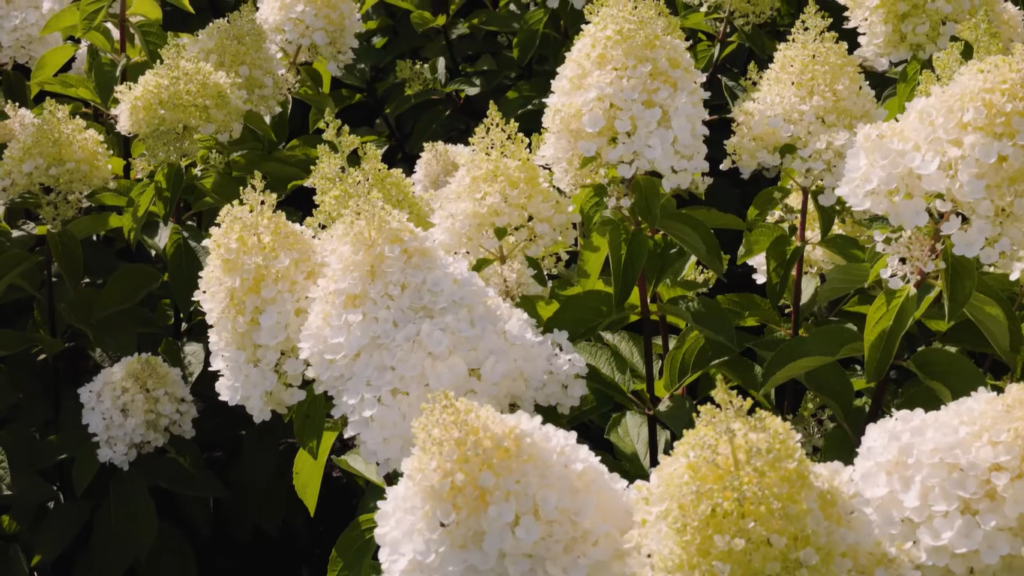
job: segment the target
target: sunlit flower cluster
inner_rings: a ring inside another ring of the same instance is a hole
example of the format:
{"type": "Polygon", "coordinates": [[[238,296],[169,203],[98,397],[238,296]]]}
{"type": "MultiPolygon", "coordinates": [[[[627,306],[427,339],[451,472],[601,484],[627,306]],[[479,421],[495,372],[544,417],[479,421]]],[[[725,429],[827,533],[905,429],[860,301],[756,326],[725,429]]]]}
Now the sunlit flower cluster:
{"type": "Polygon", "coordinates": [[[987,9],[983,9],[976,15],[957,26],[956,36],[962,40],[951,42],[947,48],[935,53],[932,57],[933,70],[922,70],[915,97],[927,96],[934,87],[947,85],[952,79],[957,71],[967,63],[963,55],[967,42],[971,47],[972,60],[976,60],[999,54],[1009,53],[1009,47],[1003,41],[987,9]]]}
{"type": "Polygon", "coordinates": [[[879,275],[893,289],[898,289],[907,284],[914,284],[921,278],[944,267],[941,258],[941,240],[928,227],[887,233],[879,231],[874,232],[875,249],[886,257],[886,266],[880,270],[879,275]]]}
{"type": "Polygon", "coordinates": [[[1024,217],[1024,73],[1024,47],[1017,46],[1011,55],[998,55],[970,63],[961,69],[947,86],[936,87],[929,96],[911,101],[898,121],[863,126],[858,130],[856,145],[848,155],[845,175],[836,192],[854,208],[886,216],[893,225],[908,229],[925,227],[945,212],[940,232],[951,237],[955,252],[1018,274],[1024,259],[1024,229],[1018,224],[1024,217]]]}
{"type": "Polygon", "coordinates": [[[543,119],[544,136],[537,160],[553,170],[556,186],[571,192],[588,183],[605,182],[616,176],[630,179],[634,174],[655,171],[662,175],[665,190],[690,189],[701,192],[707,184],[704,174],[708,169],[704,137],[709,133],[703,122],[708,117],[702,101],[708,96],[701,86],[705,78],[694,66],[685,36],[665,6],[659,0],[599,0],[585,9],[589,21],[576,39],[554,81],[543,119]]]}
{"type": "Polygon", "coordinates": [[[533,279],[526,257],[538,259],[547,270],[556,264],[556,253],[571,246],[575,238],[574,222],[579,221],[579,215],[573,208],[569,198],[560,193],[551,183],[548,172],[533,162],[527,139],[517,132],[517,123],[504,120],[493,103],[489,113],[470,141],[470,147],[458,163],[458,170],[446,185],[431,197],[434,210],[431,219],[436,225],[430,233],[445,252],[462,256],[472,263],[485,259],[494,261],[480,272],[486,283],[507,299],[514,300],[524,294],[539,293],[545,288],[533,279]]]}
{"type": "Polygon", "coordinates": [[[123,359],[102,371],[90,382],[78,390],[83,407],[83,422],[98,445],[97,456],[100,462],[108,462],[125,470],[138,455],[150,452],[166,443],[172,434],[190,439],[194,434],[192,423],[197,414],[192,397],[179,369],[171,367],[158,357],[147,354],[138,354],[123,359]]]}
{"type": "Polygon", "coordinates": [[[442,142],[432,142],[426,144],[415,166],[412,180],[415,192],[420,198],[429,201],[434,193],[448,185],[452,178],[458,170],[461,163],[469,151],[469,146],[455,145],[442,142]]]}
{"type": "Polygon", "coordinates": [[[868,427],[853,467],[852,478],[881,537],[892,551],[906,555],[920,566],[923,576],[1003,576],[1024,573],[1024,438],[1024,385],[1009,385],[1002,396],[982,389],[929,414],[919,410],[899,412],[868,427]]]}
{"type": "Polygon", "coordinates": [[[874,69],[885,69],[892,63],[904,61],[915,55],[923,59],[947,47],[950,38],[956,33],[958,24],[966,21],[983,10],[987,11],[1004,44],[1024,41],[1021,11],[1009,2],[997,0],[839,0],[847,8],[848,26],[858,29],[860,47],[855,53],[874,69]]]}
{"type": "Polygon", "coordinates": [[[236,77],[219,70],[196,56],[187,54],[181,44],[174,44],[162,50],[163,61],[141,76],[138,82],[119,85],[114,90],[120,104],[112,112],[118,116],[117,127],[122,134],[137,135],[145,150],[145,157],[139,167],[149,169],[166,162],[175,162],[195,156],[200,148],[199,136],[210,136],[224,142],[241,134],[246,104],[243,93],[236,88],[236,77]]]}
{"type": "Polygon", "coordinates": [[[221,374],[215,386],[221,398],[234,406],[241,403],[257,422],[269,419],[273,412],[283,413],[305,396],[299,387],[306,365],[299,357],[299,335],[309,309],[309,295],[319,272],[316,247],[311,231],[287,220],[283,213],[274,211],[276,200],[272,193],[266,191],[259,175],[243,193],[240,200],[223,208],[206,244],[210,251],[200,278],[196,299],[206,313],[206,320],[209,325],[210,367],[221,374]]]}
{"type": "Polygon", "coordinates": [[[278,56],[295,64],[311,62],[321,58],[326,64],[327,70],[333,75],[340,75],[341,69],[354,58],[353,50],[358,46],[356,34],[362,30],[358,4],[352,0],[262,0],[259,4],[258,19],[266,29],[271,41],[278,49],[278,56]]]}
{"type": "Polygon", "coordinates": [[[257,20],[255,9],[247,4],[226,18],[215,21],[197,34],[185,41],[185,53],[211,65],[216,71],[224,73],[235,78],[238,97],[245,107],[264,117],[279,112],[282,101],[287,97],[290,79],[285,73],[284,67],[276,56],[265,31],[257,20]]]}
{"type": "Polygon", "coordinates": [[[55,32],[43,36],[39,34],[48,20],[56,13],[70,3],[70,0],[4,0],[0,5],[3,16],[0,20],[0,62],[6,63],[12,61],[31,66],[47,51],[61,43],[61,35],[55,32]]]}
{"type": "Polygon", "coordinates": [[[628,542],[635,552],[636,574],[645,576],[686,574],[716,576],[817,576],[876,576],[900,574],[897,560],[887,555],[835,469],[816,469],[802,451],[798,432],[772,413],[761,411],[748,415],[751,404],[720,385],[713,394],[720,407],[702,406],[695,428],[687,432],[652,473],[651,481],[634,484],[636,524],[628,542]]]}
{"type": "Polygon", "coordinates": [[[0,161],[0,204],[5,204],[19,194],[32,194],[39,202],[38,211],[41,217],[49,226],[56,228],[76,215],[84,207],[86,194],[111,182],[110,151],[100,133],[88,127],[85,121],[71,115],[69,106],[59,104],[51,99],[42,104],[42,112],[37,116],[33,112],[8,103],[4,109],[10,119],[1,123],[0,140],[10,142],[0,161]]]}
{"type": "Polygon", "coordinates": [[[396,60],[395,78],[405,83],[405,93],[410,94],[428,90],[434,90],[439,88],[439,80],[430,72],[430,64],[408,60],[396,60]]]}
{"type": "Polygon", "coordinates": [[[576,442],[576,434],[542,423],[539,417],[520,412],[506,416],[489,407],[443,393],[435,395],[414,424],[415,449],[402,465],[403,477],[396,486],[389,487],[378,511],[375,538],[381,546],[380,556],[384,576],[406,576],[436,574],[465,574],[502,576],[555,575],[619,576],[626,573],[626,553],[622,541],[632,521],[626,481],[608,471],[593,452],[576,442]]]}
{"type": "Polygon", "coordinates": [[[856,57],[849,55],[845,43],[838,42],[836,33],[828,31],[830,20],[812,3],[795,25],[787,42],[780,45],[769,68],[756,81],[756,88],[733,109],[734,134],[725,144],[730,157],[723,164],[723,169],[735,164],[745,178],[757,169],[773,175],[781,168],[791,168],[802,186],[823,185],[829,196],[842,174],[842,164],[847,151],[852,146],[855,127],[863,123],[884,119],[886,113],[878,107],[873,91],[867,84],[856,57]]]}
{"type": "Polygon", "coordinates": [[[746,27],[756,25],[772,19],[779,9],[781,4],[780,0],[686,0],[686,4],[698,7],[709,15],[718,15],[729,18],[733,22],[746,27]]]}
{"type": "Polygon", "coordinates": [[[319,241],[324,267],[302,335],[302,353],[317,391],[329,393],[334,399],[334,417],[347,416],[346,436],[355,436],[364,457],[379,464],[382,471],[393,470],[412,448],[410,425],[431,392],[446,390],[504,409],[514,405],[530,411],[535,404],[558,406],[563,411],[576,404],[586,390],[581,378],[586,365],[562,333],[542,335],[531,319],[490,291],[462,260],[445,254],[429,242],[425,233],[400,220],[380,218],[371,222],[354,221],[328,230],[319,241]]]}

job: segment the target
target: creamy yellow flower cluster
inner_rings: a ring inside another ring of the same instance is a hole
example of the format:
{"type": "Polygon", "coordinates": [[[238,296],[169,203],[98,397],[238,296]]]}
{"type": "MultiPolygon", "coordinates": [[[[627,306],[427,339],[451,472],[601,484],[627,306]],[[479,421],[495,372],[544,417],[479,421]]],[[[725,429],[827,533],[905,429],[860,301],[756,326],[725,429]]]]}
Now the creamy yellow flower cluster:
{"type": "Polygon", "coordinates": [[[980,60],[993,55],[1009,53],[1010,47],[1004,42],[987,9],[983,9],[975,16],[957,26],[956,35],[962,40],[953,42],[946,48],[932,55],[933,70],[922,70],[916,94],[917,98],[927,96],[934,87],[948,85],[957,71],[967,63],[962,56],[967,42],[972,47],[972,60],[980,60]]]}
{"type": "Polygon", "coordinates": [[[534,162],[527,139],[519,133],[517,123],[504,120],[493,103],[486,119],[476,130],[467,150],[459,156],[456,169],[445,186],[428,196],[433,208],[431,219],[435,225],[431,233],[443,251],[465,257],[471,264],[484,257],[494,262],[480,272],[486,283],[507,299],[514,300],[525,293],[539,293],[545,289],[533,279],[526,257],[537,258],[549,270],[556,265],[558,252],[572,246],[576,236],[573,224],[580,220],[569,199],[551,184],[549,173],[534,162]],[[499,226],[505,234],[499,237],[495,230],[499,226]]]}
{"type": "Polygon", "coordinates": [[[636,523],[629,541],[635,552],[636,574],[650,576],[687,574],[707,576],[870,576],[899,574],[899,561],[888,555],[876,539],[865,514],[857,510],[833,468],[816,468],[802,450],[796,430],[773,414],[760,410],[748,416],[751,403],[721,386],[713,394],[719,406],[702,406],[695,428],[687,432],[652,474],[650,481],[633,485],[636,523]]]}
{"type": "Polygon", "coordinates": [[[0,164],[0,204],[5,204],[19,194],[30,194],[39,202],[38,211],[44,222],[55,229],[75,216],[85,206],[85,195],[111,182],[113,176],[110,165],[111,153],[100,133],[88,127],[85,121],[71,115],[69,107],[47,99],[38,115],[9,103],[5,110],[10,119],[0,123],[0,140],[9,142],[0,164]]]}

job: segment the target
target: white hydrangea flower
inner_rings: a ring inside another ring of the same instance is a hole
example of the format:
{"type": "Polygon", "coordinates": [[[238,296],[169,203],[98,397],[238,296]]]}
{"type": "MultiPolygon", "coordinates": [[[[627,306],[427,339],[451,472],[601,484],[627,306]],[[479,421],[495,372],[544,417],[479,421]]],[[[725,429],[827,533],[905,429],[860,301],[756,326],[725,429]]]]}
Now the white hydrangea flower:
{"type": "Polygon", "coordinates": [[[878,252],[886,255],[886,267],[879,271],[879,276],[886,281],[888,286],[893,289],[898,289],[907,284],[913,284],[920,278],[943,268],[944,265],[940,258],[942,249],[941,241],[930,229],[924,228],[885,234],[878,230],[875,234],[875,248],[878,252]]]}
{"type": "Polygon", "coordinates": [[[570,193],[585,184],[608,181],[615,174],[623,178],[650,171],[661,173],[666,190],[687,189],[702,191],[708,182],[703,175],[708,169],[704,137],[709,133],[703,122],[708,117],[702,101],[708,96],[701,86],[705,78],[694,66],[684,34],[665,6],[657,0],[600,0],[585,9],[589,21],[574,42],[553,83],[543,119],[544,135],[537,162],[552,168],[556,185],[570,193]]]}
{"type": "Polygon", "coordinates": [[[1009,55],[997,55],[971,62],[959,70],[948,85],[934,87],[928,96],[911,101],[898,121],[863,126],[858,130],[855,147],[849,152],[844,177],[835,192],[856,209],[886,216],[893,225],[907,229],[926,227],[946,212],[943,233],[951,236],[955,253],[978,258],[982,263],[1006,270],[1019,269],[1024,260],[1024,228],[1018,225],[1024,217],[1024,203],[1020,193],[1024,175],[1024,47],[1019,46],[1009,55]]]}
{"type": "Polygon", "coordinates": [[[853,466],[852,479],[866,509],[887,546],[918,564],[924,576],[1005,576],[1024,573],[1024,391],[1024,385],[1011,384],[1001,396],[983,389],[949,404],[936,412],[900,411],[868,427],[853,466]]]}
{"type": "Polygon", "coordinates": [[[441,392],[426,405],[414,424],[415,448],[402,465],[403,476],[397,485],[388,488],[376,516],[375,538],[381,547],[379,554],[384,576],[407,576],[431,574],[464,574],[502,576],[552,575],[619,576],[626,573],[626,554],[622,541],[632,522],[626,482],[608,471],[593,452],[576,442],[576,434],[542,423],[539,417],[520,412],[506,416],[489,407],[441,392]]]}
{"type": "Polygon", "coordinates": [[[211,368],[221,374],[215,386],[221,398],[232,405],[242,404],[257,422],[268,420],[273,412],[282,413],[305,397],[300,387],[306,365],[299,357],[299,337],[310,304],[309,295],[319,272],[316,245],[311,231],[287,220],[284,214],[273,210],[277,199],[267,191],[259,174],[243,193],[241,199],[222,209],[205,245],[210,251],[200,277],[196,299],[205,312],[210,331],[211,368]]]}
{"type": "Polygon", "coordinates": [[[109,462],[125,470],[139,454],[148,453],[165,444],[173,434],[190,439],[194,434],[192,420],[198,415],[191,395],[180,370],[167,365],[161,358],[147,354],[137,354],[121,360],[112,366],[104,369],[90,382],[78,390],[83,407],[82,420],[98,445],[97,456],[100,462],[109,462]]]}
{"type": "MultiPolygon", "coordinates": [[[[987,9],[983,9],[976,15],[958,25],[956,35],[961,41],[951,42],[947,48],[935,53],[932,57],[932,70],[921,70],[919,82],[914,97],[926,97],[936,85],[948,85],[957,71],[968,63],[963,57],[966,42],[970,44],[972,51],[972,59],[976,60],[999,54],[1009,54],[1010,48],[1004,42],[987,9]]],[[[1006,2],[1013,10],[1017,9],[1006,2]]]]}
{"type": "Polygon", "coordinates": [[[730,157],[723,164],[723,170],[736,164],[745,178],[758,169],[773,177],[781,168],[791,168],[802,186],[810,187],[820,184],[828,191],[833,190],[842,174],[842,165],[847,151],[853,144],[854,129],[860,124],[885,119],[885,111],[879,108],[862,72],[857,58],[848,54],[846,44],[838,41],[837,34],[827,31],[830,21],[812,2],[794,27],[787,42],[780,45],[769,68],[756,82],[756,87],[733,110],[734,134],[725,144],[730,157]],[[797,149],[784,157],[779,151],[787,144],[797,149]]]}
{"type": "Polygon", "coordinates": [[[47,51],[61,43],[61,34],[54,32],[41,37],[40,33],[48,20],[56,13],[69,4],[71,0],[0,0],[0,62],[18,62],[31,67],[35,65],[37,59],[47,51]]]}
{"type": "Polygon", "coordinates": [[[864,513],[860,511],[840,468],[813,466],[802,449],[799,434],[787,423],[765,410],[748,415],[751,403],[721,386],[713,394],[719,406],[701,406],[695,429],[688,431],[651,475],[650,482],[634,483],[635,526],[627,539],[634,553],[634,573],[638,576],[700,575],[715,576],[900,576],[908,573],[904,564],[884,551],[864,513]]]}
{"type": "Polygon", "coordinates": [[[731,21],[744,27],[753,26],[770,20],[775,16],[782,4],[779,0],[684,0],[687,5],[698,7],[705,13],[721,15],[728,15],[731,21]]]}
{"type": "Polygon", "coordinates": [[[358,46],[356,34],[362,30],[358,4],[352,0],[260,0],[257,18],[267,31],[271,41],[278,49],[278,56],[295,64],[311,62],[319,58],[323,59],[329,72],[333,75],[340,75],[341,69],[354,58],[353,49],[358,46]]]}
{"type": "Polygon", "coordinates": [[[0,162],[0,204],[5,204],[21,193],[36,195],[40,203],[39,214],[48,225],[56,229],[79,213],[86,203],[85,195],[110,183],[113,176],[110,165],[111,153],[100,133],[88,127],[85,121],[71,115],[69,107],[48,99],[42,106],[42,111],[39,115],[8,102],[4,110],[11,119],[4,122],[8,145],[0,162]]]}
{"type": "Polygon", "coordinates": [[[946,47],[957,26],[983,10],[988,11],[1005,44],[1024,41],[1021,11],[1009,2],[997,0],[839,0],[847,9],[848,27],[858,28],[860,46],[856,52],[873,69],[884,70],[891,63],[898,63],[915,55],[923,59],[946,47]]]}
{"type": "Polygon", "coordinates": [[[195,156],[200,148],[199,136],[211,136],[223,142],[241,135],[246,104],[243,93],[236,87],[237,77],[216,69],[208,63],[186,53],[182,44],[175,43],[162,50],[163,61],[142,75],[138,81],[117,86],[114,93],[120,104],[112,111],[117,117],[117,130],[126,135],[137,135],[145,149],[144,167],[153,168],[165,162],[176,162],[195,156]]]}
{"type": "Polygon", "coordinates": [[[419,197],[429,200],[434,193],[448,185],[450,181],[469,152],[469,147],[464,145],[455,145],[442,142],[432,142],[426,144],[422,153],[416,163],[412,177],[413,186],[416,193],[419,197]]]}
{"type": "Polygon", "coordinates": [[[486,119],[476,130],[467,151],[461,154],[457,170],[445,186],[429,197],[433,207],[431,236],[446,253],[460,255],[472,263],[482,258],[495,261],[480,272],[482,278],[504,298],[513,302],[524,294],[540,294],[546,288],[534,280],[526,258],[536,258],[545,270],[552,270],[558,261],[558,253],[571,246],[577,236],[573,225],[581,219],[569,199],[552,186],[548,172],[533,162],[528,140],[517,131],[517,124],[503,119],[493,103],[486,119]],[[494,230],[500,227],[507,233],[500,240],[494,230]]]}
{"type": "Polygon", "coordinates": [[[278,113],[282,102],[287,97],[291,81],[270,43],[266,32],[257,20],[255,9],[250,4],[246,4],[226,18],[216,20],[196,35],[185,40],[185,52],[209,64],[216,70],[235,77],[237,81],[235,89],[240,92],[239,97],[246,107],[262,116],[268,116],[278,113]]]}
{"type": "Polygon", "coordinates": [[[334,399],[333,417],[347,416],[346,437],[355,437],[363,455],[385,471],[393,470],[410,451],[412,442],[410,424],[431,392],[445,389],[506,410],[510,405],[531,411],[535,404],[556,406],[565,413],[585,392],[585,362],[573,349],[563,332],[543,336],[530,318],[489,290],[463,260],[448,256],[428,241],[426,234],[398,218],[383,218],[366,223],[354,222],[334,226],[319,240],[324,266],[301,338],[302,357],[309,361],[308,375],[315,380],[315,390],[329,393],[334,399]]]}

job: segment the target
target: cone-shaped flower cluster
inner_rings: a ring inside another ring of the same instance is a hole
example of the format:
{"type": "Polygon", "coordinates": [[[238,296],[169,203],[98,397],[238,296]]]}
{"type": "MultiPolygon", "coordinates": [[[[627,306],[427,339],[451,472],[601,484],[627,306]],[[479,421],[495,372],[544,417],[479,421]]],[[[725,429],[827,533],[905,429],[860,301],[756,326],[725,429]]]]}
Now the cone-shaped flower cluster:
{"type": "Polygon", "coordinates": [[[40,34],[47,21],[56,13],[69,4],[71,0],[4,0],[2,7],[3,11],[0,20],[0,61],[5,63],[11,61],[33,66],[38,58],[61,42],[61,34],[54,32],[44,36],[40,34]]]}
{"type": "Polygon", "coordinates": [[[608,181],[614,174],[622,178],[650,171],[661,173],[666,190],[684,189],[703,190],[707,183],[703,175],[708,169],[704,137],[709,133],[703,122],[708,116],[702,102],[707,95],[702,86],[705,76],[695,69],[684,34],[660,0],[599,0],[585,9],[589,21],[576,39],[554,81],[543,119],[544,137],[537,160],[553,170],[555,184],[570,193],[585,184],[608,181]]]}
{"type": "Polygon", "coordinates": [[[940,232],[951,236],[956,254],[979,258],[981,262],[1011,272],[1016,277],[1024,266],[1024,229],[1018,224],[1024,217],[1024,202],[1020,201],[1024,179],[1024,47],[1018,47],[1009,55],[998,55],[970,63],[957,72],[950,84],[935,88],[929,96],[911,101],[898,121],[864,126],[858,130],[855,147],[849,152],[844,177],[836,191],[855,209],[887,216],[893,225],[909,229],[930,226],[942,214],[947,213],[940,232]]]}
{"type": "Polygon", "coordinates": [[[146,354],[129,356],[101,371],[97,377],[79,390],[79,396],[83,406],[83,421],[98,445],[97,455],[100,462],[108,462],[125,469],[138,455],[150,452],[166,443],[172,433],[189,439],[194,433],[191,421],[198,415],[188,387],[184,382],[181,371],[168,365],[158,357],[146,354]]]}
{"type": "Polygon", "coordinates": [[[860,124],[884,119],[885,113],[879,108],[860,68],[857,58],[848,54],[845,43],[838,42],[836,34],[827,30],[830,20],[812,3],[797,22],[788,40],[779,47],[769,68],[757,81],[756,89],[733,109],[734,134],[725,144],[731,158],[724,163],[723,169],[735,163],[745,178],[758,169],[773,175],[781,168],[792,168],[801,185],[809,187],[821,183],[829,193],[823,201],[834,198],[830,193],[841,177],[843,160],[853,141],[854,130],[860,124]],[[796,148],[783,155],[783,148],[788,145],[796,148]]]}
{"type": "Polygon", "coordinates": [[[415,194],[428,201],[434,193],[448,185],[451,179],[458,170],[461,163],[469,150],[469,146],[449,144],[442,142],[432,142],[426,144],[416,164],[412,178],[415,194]]]}
{"type": "Polygon", "coordinates": [[[1001,395],[982,390],[927,414],[920,410],[899,412],[867,428],[851,476],[883,541],[892,551],[906,555],[919,566],[924,576],[1002,576],[1024,573],[1024,458],[1024,385],[1013,384],[1001,395]]]}
{"type": "Polygon", "coordinates": [[[995,0],[839,0],[848,10],[849,26],[858,28],[860,48],[855,52],[870,66],[877,69],[886,69],[890,63],[898,63],[914,55],[926,59],[936,52],[945,48],[957,29],[957,25],[968,20],[983,10],[987,11],[1004,44],[1024,41],[1021,10],[1008,1],[995,0]]]}
{"type": "Polygon", "coordinates": [[[299,387],[306,365],[298,356],[299,333],[307,317],[310,293],[319,272],[316,247],[311,231],[287,220],[283,213],[273,211],[276,201],[272,193],[264,192],[262,179],[258,176],[243,193],[241,199],[221,210],[217,223],[205,244],[210,250],[201,275],[196,299],[205,312],[210,331],[211,368],[221,374],[215,387],[221,398],[233,405],[241,403],[257,422],[270,418],[272,412],[283,413],[305,396],[299,387]]]}
{"type": "Polygon", "coordinates": [[[5,204],[18,194],[32,194],[39,202],[38,211],[43,220],[55,229],[75,216],[85,204],[85,195],[111,182],[110,152],[101,134],[88,127],[84,120],[71,116],[69,107],[47,99],[38,117],[31,111],[8,104],[5,110],[11,119],[0,123],[0,141],[9,141],[0,164],[0,204],[5,204]]]}
{"type": "Polygon", "coordinates": [[[358,4],[352,0],[264,0],[259,3],[258,18],[267,31],[272,43],[277,47],[279,57],[295,64],[312,62],[318,58],[323,59],[329,72],[333,75],[339,75],[342,68],[353,59],[353,50],[358,44],[356,34],[362,30],[358,4]]]}
{"type": "Polygon", "coordinates": [[[557,252],[571,246],[575,238],[574,222],[580,220],[569,199],[551,185],[548,173],[532,161],[528,140],[517,132],[517,123],[504,120],[493,103],[486,120],[477,128],[469,147],[458,162],[458,169],[445,186],[432,195],[434,229],[430,232],[445,253],[460,255],[472,264],[484,258],[493,262],[481,271],[481,278],[504,298],[513,301],[523,294],[540,293],[544,287],[534,280],[526,258],[537,258],[547,270],[554,267],[557,252]]]}
{"type": "Polygon", "coordinates": [[[797,431],[776,416],[762,410],[748,416],[751,404],[721,386],[713,393],[720,407],[702,406],[695,428],[687,432],[652,474],[650,481],[635,484],[636,526],[630,536],[639,575],[778,576],[873,576],[897,574],[898,561],[886,554],[862,513],[858,513],[852,497],[832,469],[815,469],[801,448],[797,431]]]}
{"type": "Polygon", "coordinates": [[[576,434],[542,423],[539,417],[520,412],[506,416],[489,407],[442,392],[434,397],[414,424],[415,447],[411,456],[403,462],[401,482],[389,488],[376,516],[378,526],[375,533],[384,576],[463,574],[504,576],[555,575],[619,576],[626,573],[626,555],[622,540],[632,521],[625,480],[607,471],[596,455],[576,442],[576,434]]]}

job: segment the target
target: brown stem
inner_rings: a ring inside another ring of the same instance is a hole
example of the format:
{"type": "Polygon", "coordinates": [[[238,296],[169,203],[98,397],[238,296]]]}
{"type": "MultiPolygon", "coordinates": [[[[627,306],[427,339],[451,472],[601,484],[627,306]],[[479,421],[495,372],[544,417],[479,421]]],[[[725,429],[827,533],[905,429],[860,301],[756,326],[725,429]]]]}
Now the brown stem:
{"type": "Polygon", "coordinates": [[[727,11],[723,18],[722,24],[718,32],[715,47],[716,51],[713,57],[714,59],[711,66],[706,74],[706,78],[710,78],[715,70],[716,67],[720,61],[721,47],[722,42],[729,23],[729,12],[727,11]]]}
{"type": "MultiPolygon", "coordinates": [[[[126,58],[127,50],[127,30],[128,26],[127,13],[127,0],[119,0],[119,7],[118,23],[119,43],[119,51],[121,60],[126,58]]],[[[131,158],[131,145],[129,136],[122,134],[121,143],[121,158],[124,164],[122,175],[124,179],[131,179],[131,174],[130,162],[131,158]]],[[[121,74],[118,82],[122,84],[127,81],[127,66],[122,66],[121,74]]]]}
{"type": "Polygon", "coordinates": [[[648,412],[648,435],[650,462],[650,467],[652,471],[658,464],[657,420],[654,411],[657,400],[655,392],[655,382],[653,362],[653,338],[645,270],[642,270],[637,281],[637,286],[639,290],[643,339],[646,390],[651,407],[648,412]]]}
{"type": "MultiPolygon", "coordinates": [[[[802,281],[804,269],[804,262],[803,245],[806,240],[806,225],[809,196],[809,191],[806,187],[800,186],[802,197],[796,238],[798,247],[801,251],[795,266],[792,293],[791,318],[791,338],[797,338],[800,333],[800,311],[802,296],[802,281]]],[[[792,415],[798,411],[800,393],[799,384],[791,381],[785,385],[783,392],[783,413],[792,415]]]]}

